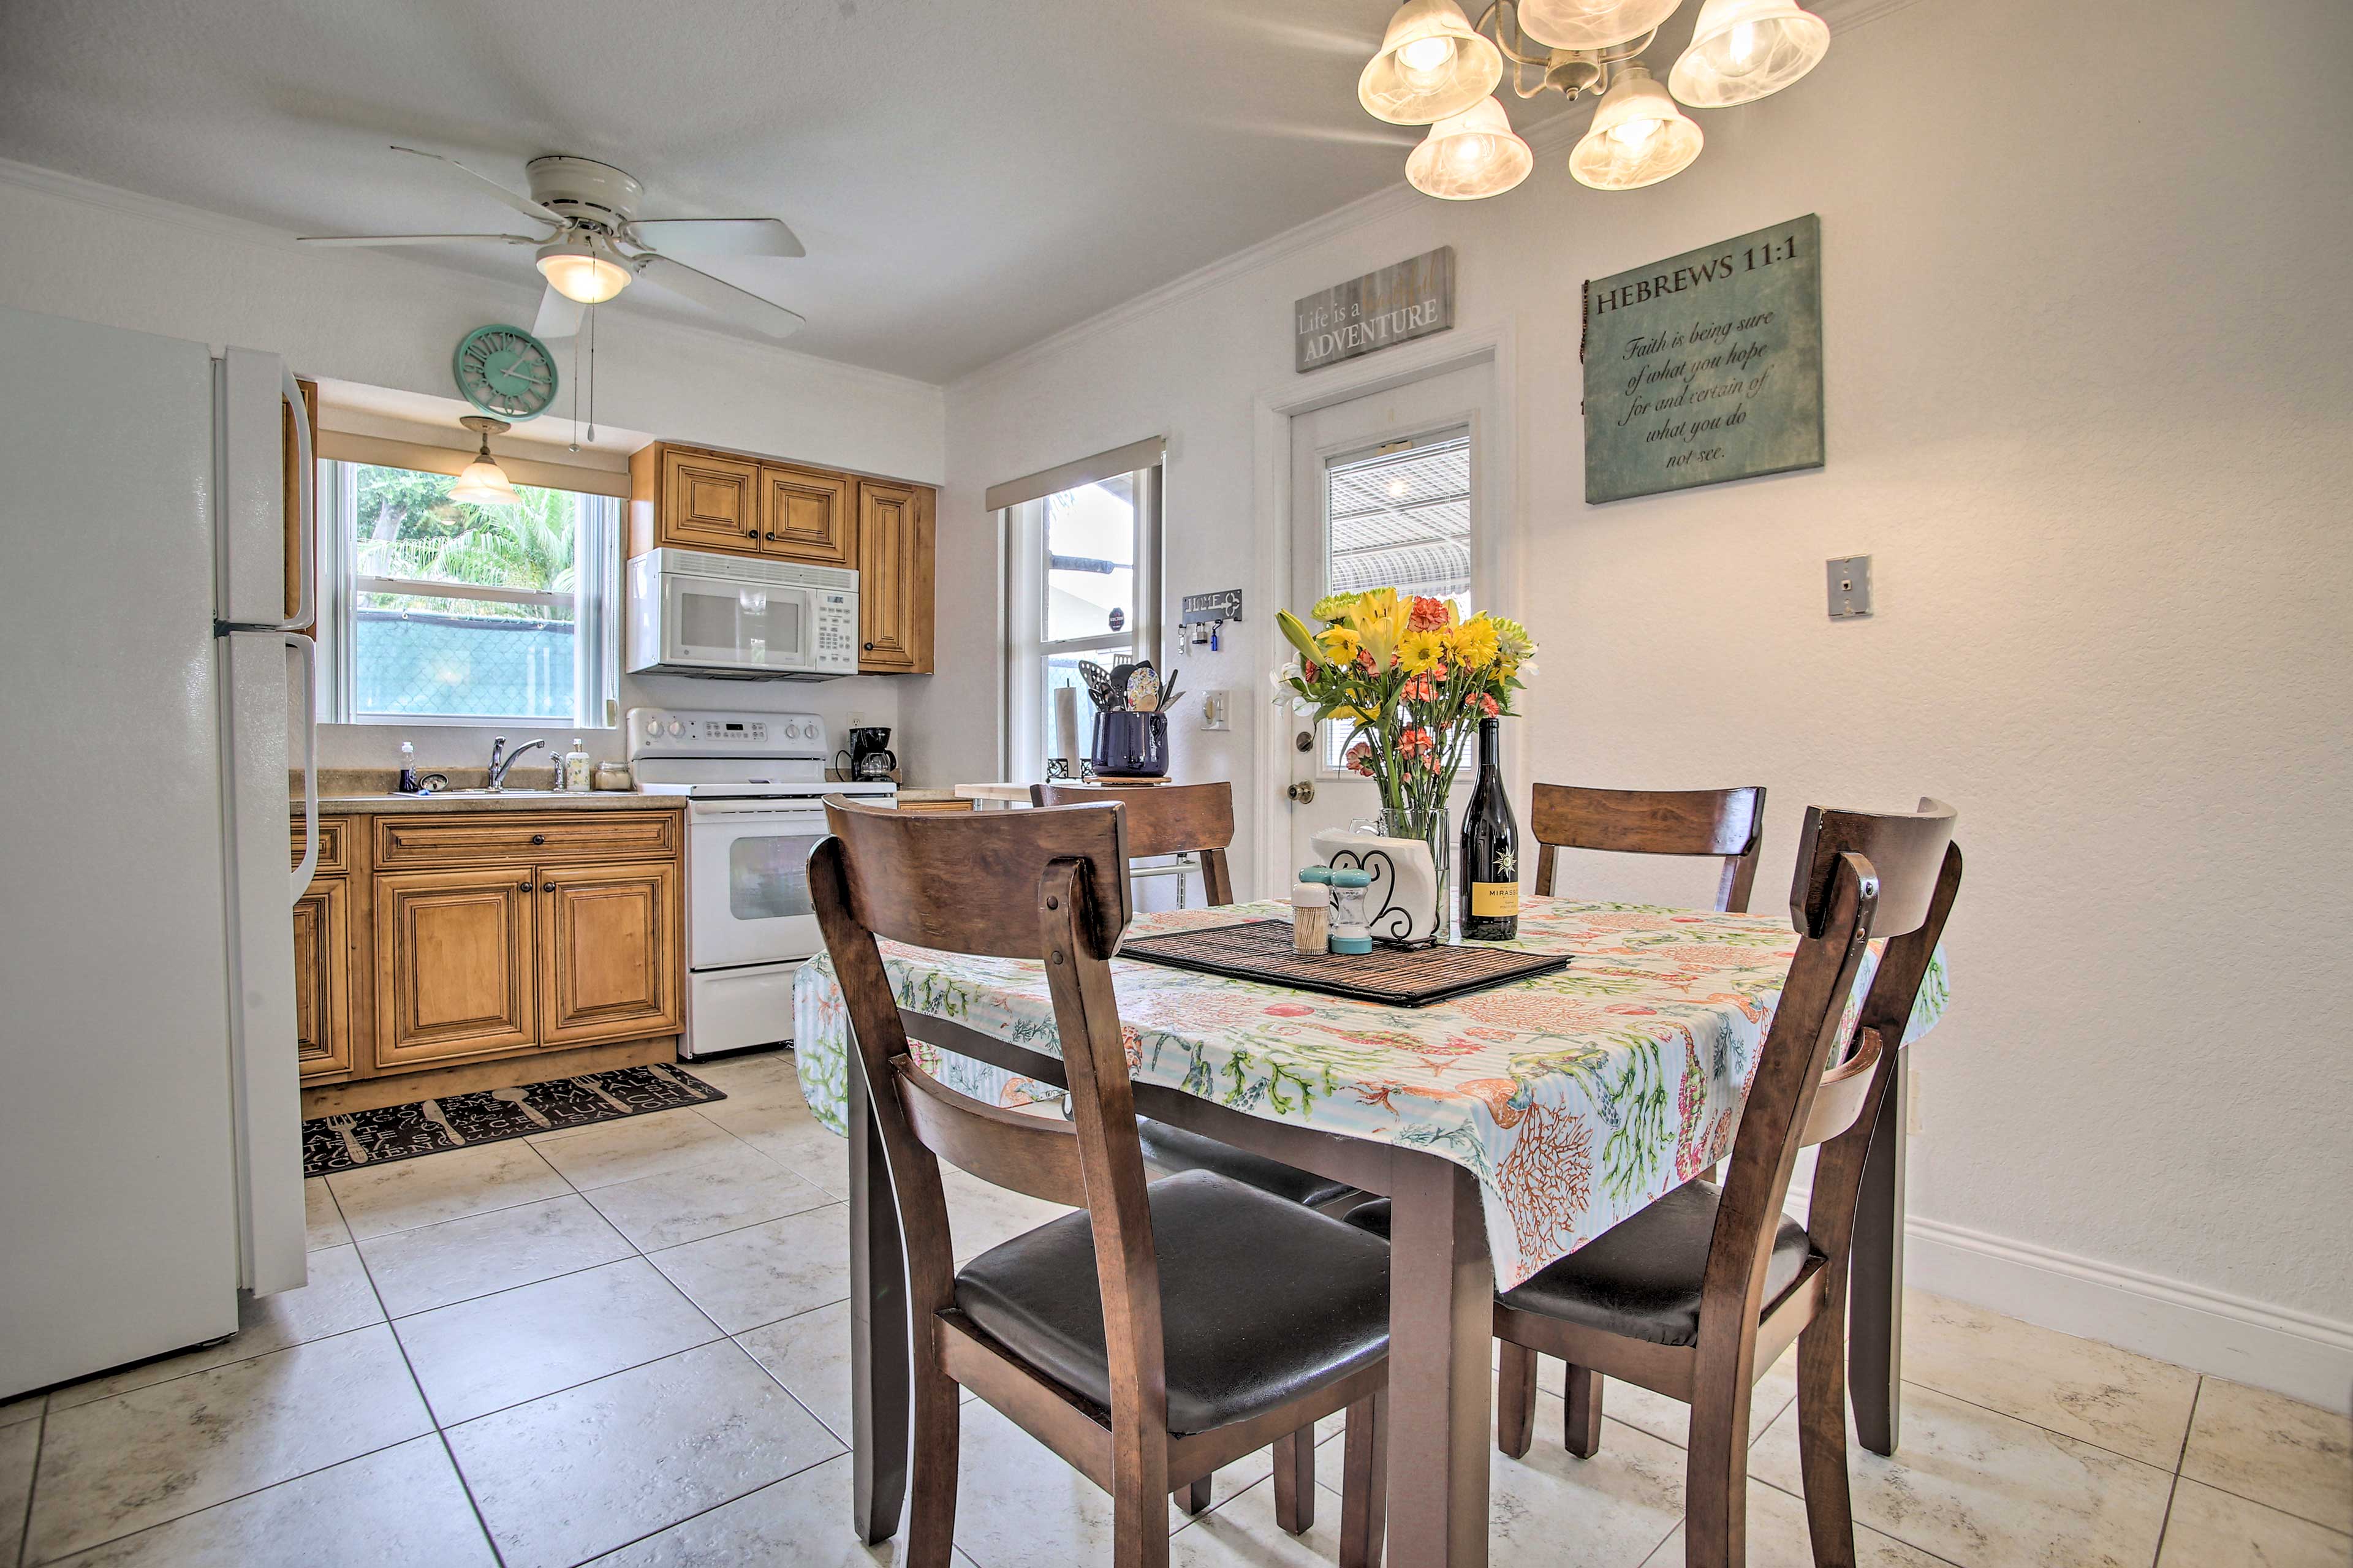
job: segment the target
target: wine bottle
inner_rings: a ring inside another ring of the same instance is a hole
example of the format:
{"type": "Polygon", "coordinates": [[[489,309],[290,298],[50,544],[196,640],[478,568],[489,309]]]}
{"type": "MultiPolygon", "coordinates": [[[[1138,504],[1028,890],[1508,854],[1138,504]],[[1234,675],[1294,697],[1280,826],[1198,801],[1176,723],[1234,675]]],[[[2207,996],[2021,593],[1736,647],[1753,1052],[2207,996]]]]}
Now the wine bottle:
{"type": "Polygon", "coordinates": [[[1464,816],[1461,844],[1461,935],[1467,941],[1506,941],[1516,937],[1519,898],[1516,826],[1499,767],[1499,718],[1486,717],[1480,721],[1478,773],[1464,816]]]}

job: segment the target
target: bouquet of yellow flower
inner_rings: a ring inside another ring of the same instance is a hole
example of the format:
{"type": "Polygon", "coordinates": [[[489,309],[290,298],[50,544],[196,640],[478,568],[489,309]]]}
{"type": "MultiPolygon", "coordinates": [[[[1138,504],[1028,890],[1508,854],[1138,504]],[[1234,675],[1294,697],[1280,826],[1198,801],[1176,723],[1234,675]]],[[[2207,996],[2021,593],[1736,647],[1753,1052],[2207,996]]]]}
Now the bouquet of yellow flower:
{"type": "Polygon", "coordinates": [[[1420,837],[1443,829],[1447,795],[1481,717],[1512,714],[1513,695],[1535,671],[1535,647],[1521,624],[1483,613],[1462,620],[1451,601],[1381,588],[1325,596],[1312,608],[1318,631],[1287,611],[1278,612],[1277,624],[1300,658],[1275,673],[1275,682],[1299,710],[1350,725],[1345,765],[1377,784],[1384,815],[1401,835],[1420,837]]]}

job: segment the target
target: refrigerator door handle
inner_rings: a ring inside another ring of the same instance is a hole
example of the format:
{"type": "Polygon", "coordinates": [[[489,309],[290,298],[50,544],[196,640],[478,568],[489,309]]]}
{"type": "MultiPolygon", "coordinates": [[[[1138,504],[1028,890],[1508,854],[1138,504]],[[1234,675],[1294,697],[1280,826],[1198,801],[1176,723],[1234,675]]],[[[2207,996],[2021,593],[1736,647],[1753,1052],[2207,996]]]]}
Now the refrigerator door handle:
{"type": "Polygon", "coordinates": [[[316,537],[317,519],[315,463],[306,405],[291,368],[281,367],[283,395],[290,407],[297,450],[297,513],[295,527],[298,572],[297,605],[291,618],[274,628],[288,633],[311,626],[316,616],[316,537]]]}
{"type": "Polygon", "coordinates": [[[313,637],[291,631],[283,634],[284,644],[301,654],[303,671],[301,716],[304,742],[304,814],[305,834],[303,857],[293,871],[291,902],[298,904],[308,891],[316,870],[319,847],[318,741],[316,719],[317,647],[313,637]]]}

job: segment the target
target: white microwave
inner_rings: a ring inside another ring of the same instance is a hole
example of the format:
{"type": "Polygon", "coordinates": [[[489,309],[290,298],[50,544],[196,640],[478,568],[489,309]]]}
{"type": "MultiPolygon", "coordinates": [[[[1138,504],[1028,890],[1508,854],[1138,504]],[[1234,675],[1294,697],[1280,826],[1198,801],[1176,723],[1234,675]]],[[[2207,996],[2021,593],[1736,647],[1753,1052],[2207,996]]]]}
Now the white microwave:
{"type": "Polygon", "coordinates": [[[634,558],[628,564],[628,670],[741,679],[827,679],[856,673],[858,661],[858,573],[849,570],[662,548],[634,558]]]}

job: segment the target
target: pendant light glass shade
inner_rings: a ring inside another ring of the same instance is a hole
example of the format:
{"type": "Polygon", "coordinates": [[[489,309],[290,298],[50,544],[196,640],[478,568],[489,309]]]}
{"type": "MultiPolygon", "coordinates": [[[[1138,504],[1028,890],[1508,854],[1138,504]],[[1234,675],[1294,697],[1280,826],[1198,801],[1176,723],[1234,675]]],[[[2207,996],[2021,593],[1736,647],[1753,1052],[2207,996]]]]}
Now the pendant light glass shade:
{"type": "Polygon", "coordinates": [[[520,505],[522,500],[487,450],[488,436],[510,429],[509,423],[486,416],[468,416],[459,422],[479,434],[480,444],[477,458],[463,469],[448,495],[451,500],[478,506],[495,505],[504,506],[520,505]]]}
{"type": "Polygon", "coordinates": [[[1677,9],[1680,0],[1522,0],[1515,7],[1519,28],[1529,37],[1557,49],[1602,49],[1636,38],[1658,26],[1677,9]]]}
{"type": "Polygon", "coordinates": [[[1643,66],[1625,66],[1597,108],[1590,128],[1570,154],[1571,174],[1584,184],[1604,190],[1629,190],[1658,183],[1683,170],[1701,153],[1704,137],[1698,125],[1683,113],[1643,66]]]}
{"type": "Polygon", "coordinates": [[[1493,96],[1481,100],[1465,112],[1436,122],[1407,160],[1407,178],[1414,188],[1427,195],[1448,200],[1472,200],[1499,195],[1519,184],[1534,168],[1534,153],[1526,142],[1513,131],[1503,105],[1493,96]]]}
{"type": "Polygon", "coordinates": [[[1824,20],[1788,0],[1704,0],[1691,44],[1671,70],[1669,85],[1675,98],[1695,108],[1720,108],[1749,102],[1771,94],[1800,79],[1823,58],[1829,47],[1831,30],[1824,20]]]}
{"type": "Polygon", "coordinates": [[[1493,91],[1502,78],[1503,61],[1495,44],[1474,31],[1456,0],[1405,0],[1392,17],[1380,49],[1360,76],[1359,97],[1362,106],[1377,119],[1398,124],[1427,124],[1465,112],[1493,91]]]}
{"type": "Polygon", "coordinates": [[[536,250],[537,266],[550,285],[565,298],[583,304],[597,304],[610,300],[621,292],[631,280],[632,273],[592,239],[576,237],[554,241],[536,250]]]}

